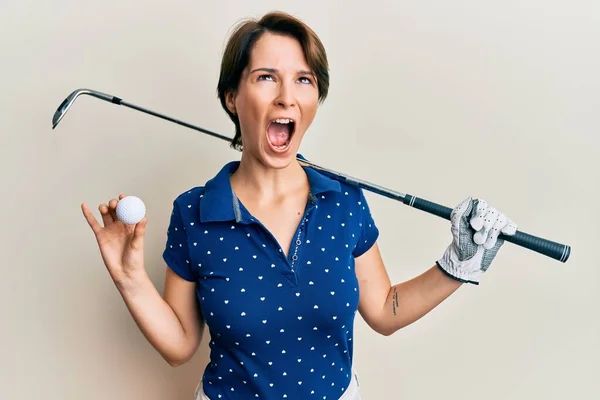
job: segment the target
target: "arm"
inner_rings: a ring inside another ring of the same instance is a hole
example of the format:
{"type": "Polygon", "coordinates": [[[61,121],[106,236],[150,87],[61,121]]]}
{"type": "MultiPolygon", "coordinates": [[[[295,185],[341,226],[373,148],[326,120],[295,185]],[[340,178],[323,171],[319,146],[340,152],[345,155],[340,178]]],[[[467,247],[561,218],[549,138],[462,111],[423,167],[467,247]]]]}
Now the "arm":
{"type": "MultiPolygon", "coordinates": [[[[171,268],[167,268],[166,274],[164,295],[161,296],[149,278],[144,265],[144,237],[147,218],[143,219],[135,225],[126,225],[117,218],[116,211],[118,200],[112,198],[108,204],[100,204],[99,209],[102,216],[102,226],[85,203],[81,204],[83,214],[95,236],[104,262],[111,277],[136,323],[144,335],[151,344],[171,366],[177,366],[187,362],[195,352],[202,338],[203,322],[197,304],[195,293],[195,284],[192,279],[186,280],[174,273],[171,268]]],[[[177,228],[182,224],[179,214],[175,209],[171,217],[171,231],[178,232],[173,239],[184,244],[185,234],[182,228],[179,232],[177,228]]],[[[169,253],[170,263],[183,263],[188,249],[169,253]]],[[[124,198],[125,194],[119,194],[119,200],[124,198]]]]}
{"type": "Polygon", "coordinates": [[[356,271],[360,289],[359,312],[367,324],[377,332],[383,335],[389,335],[421,318],[438,305],[460,287],[461,283],[449,277],[436,266],[434,266],[415,278],[392,286],[380,253],[379,247],[376,242],[366,253],[355,259],[356,271]]]}
{"type": "Polygon", "coordinates": [[[435,265],[420,275],[408,281],[392,286],[384,265],[377,243],[363,254],[356,258],[356,272],[360,287],[361,295],[359,303],[359,310],[364,319],[373,329],[382,334],[389,335],[421,318],[453,293],[464,283],[478,284],[482,274],[487,270],[505,240],[497,238],[501,232],[507,235],[514,235],[518,225],[494,208],[489,206],[485,200],[474,200],[470,197],[461,202],[451,213],[451,222],[452,242],[435,265]]]}
{"type": "Polygon", "coordinates": [[[137,325],[150,343],[172,367],[179,366],[190,360],[197,349],[202,339],[204,323],[199,311],[195,291],[195,283],[184,280],[167,267],[163,297],[157,290],[149,278],[145,273],[134,279],[117,283],[117,287],[137,325]]]}

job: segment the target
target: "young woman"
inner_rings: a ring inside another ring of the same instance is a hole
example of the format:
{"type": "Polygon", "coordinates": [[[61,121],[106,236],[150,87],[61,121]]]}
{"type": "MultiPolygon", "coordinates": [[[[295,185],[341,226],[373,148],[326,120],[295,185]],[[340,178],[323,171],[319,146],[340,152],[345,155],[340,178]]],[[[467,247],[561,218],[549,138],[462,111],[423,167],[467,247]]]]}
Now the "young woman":
{"type": "Polygon", "coordinates": [[[198,399],[359,399],[357,384],[353,371],[353,323],[357,310],[373,330],[388,336],[429,312],[467,281],[476,285],[503,243],[498,233],[514,234],[517,225],[484,201],[467,198],[454,209],[451,221],[453,241],[434,265],[410,281],[392,285],[376,244],[379,233],[362,190],[332,179],[301,164],[296,158],[303,138],[328,90],[329,79],[326,52],[316,34],[298,19],[284,13],[269,13],[259,20],[248,20],[238,25],[225,48],[217,93],[237,132],[232,145],[242,149],[241,160],[226,164],[212,179],[179,195],[174,201],[164,256],[167,265],[164,294],[159,294],[146,273],[144,255],[144,235],[147,219],[134,226],[126,226],[115,217],[116,198],[99,205],[103,226],[82,203],[83,212],[96,237],[105,265],[142,333],[172,367],[186,363],[195,353],[207,325],[210,333],[210,359],[196,394],[198,399]]]}

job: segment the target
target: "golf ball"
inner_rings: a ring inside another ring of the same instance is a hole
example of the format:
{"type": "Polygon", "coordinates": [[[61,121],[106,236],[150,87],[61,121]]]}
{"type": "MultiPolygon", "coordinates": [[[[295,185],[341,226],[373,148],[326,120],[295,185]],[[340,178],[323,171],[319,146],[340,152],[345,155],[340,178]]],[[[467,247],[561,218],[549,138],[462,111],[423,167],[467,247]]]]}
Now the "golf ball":
{"type": "Polygon", "coordinates": [[[136,224],[144,218],[146,211],[145,205],[141,199],[135,196],[127,196],[122,199],[118,201],[116,208],[116,213],[119,220],[126,224],[130,224],[131,225],[136,224]]]}

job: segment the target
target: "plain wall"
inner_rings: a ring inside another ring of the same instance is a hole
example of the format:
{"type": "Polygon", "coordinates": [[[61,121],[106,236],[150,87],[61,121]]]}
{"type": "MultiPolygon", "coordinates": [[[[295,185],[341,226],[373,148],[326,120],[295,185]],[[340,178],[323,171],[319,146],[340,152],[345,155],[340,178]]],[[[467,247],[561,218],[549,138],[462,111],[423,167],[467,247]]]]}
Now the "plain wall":
{"type": "MultiPolygon", "coordinates": [[[[59,400],[189,400],[206,364],[208,333],[192,362],[173,369],[148,344],[127,311],[102,262],[94,238],[79,209],[82,201],[94,208],[122,192],[142,197],[148,209],[146,258],[149,274],[161,291],[164,272],[162,253],[173,198],[190,187],[204,184],[226,162],[240,157],[227,143],[160,119],[85,96],[78,100],[54,132],[50,117],[65,97],[76,88],[89,88],[118,96],[133,103],[232,137],[234,128],[215,97],[220,58],[231,27],[242,18],[277,9],[296,14],[314,28],[326,45],[331,66],[331,90],[300,150],[313,162],[401,192],[412,194],[452,207],[469,195],[485,199],[517,222],[523,231],[573,246],[571,258],[565,264],[509,243],[503,247],[479,287],[465,286],[418,322],[389,337],[379,336],[357,316],[355,354],[364,399],[600,399],[599,227],[599,177],[600,7],[596,1],[367,1],[341,2],[251,1],[31,1],[3,0],[0,6],[0,113],[2,194],[1,198],[2,306],[0,398],[59,400]]],[[[370,192],[366,193],[381,232],[380,246],[393,284],[411,278],[433,265],[451,241],[449,222],[370,192]]]]}

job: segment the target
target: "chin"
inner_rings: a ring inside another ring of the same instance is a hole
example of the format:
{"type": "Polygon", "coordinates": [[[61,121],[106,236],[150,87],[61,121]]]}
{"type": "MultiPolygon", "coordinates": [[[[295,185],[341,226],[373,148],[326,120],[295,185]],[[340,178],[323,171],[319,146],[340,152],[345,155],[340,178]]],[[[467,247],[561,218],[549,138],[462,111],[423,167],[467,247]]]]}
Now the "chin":
{"type": "Polygon", "coordinates": [[[280,148],[275,150],[268,142],[259,156],[264,165],[270,168],[277,169],[282,169],[286,168],[296,161],[296,157],[297,151],[296,147],[291,144],[284,149],[280,148]]]}

